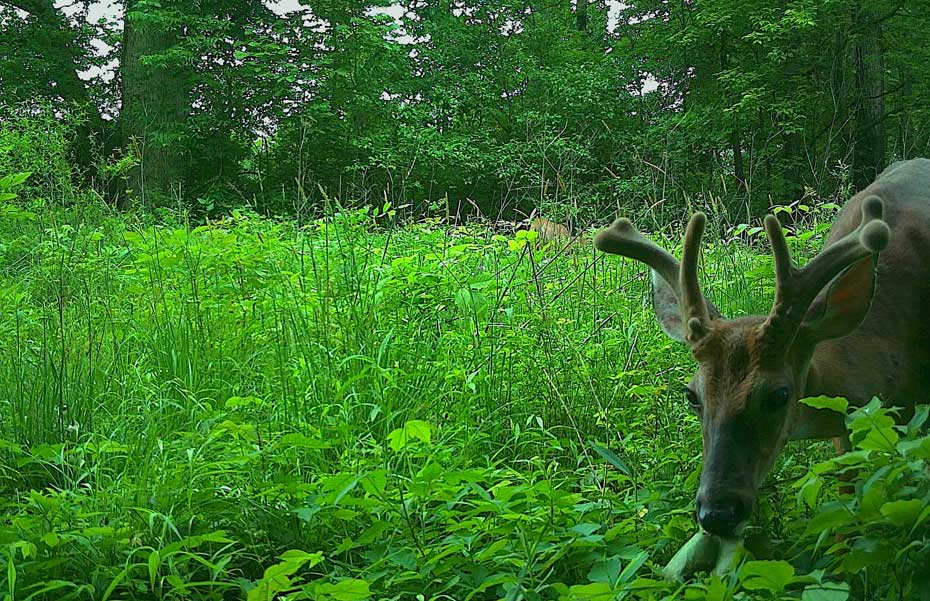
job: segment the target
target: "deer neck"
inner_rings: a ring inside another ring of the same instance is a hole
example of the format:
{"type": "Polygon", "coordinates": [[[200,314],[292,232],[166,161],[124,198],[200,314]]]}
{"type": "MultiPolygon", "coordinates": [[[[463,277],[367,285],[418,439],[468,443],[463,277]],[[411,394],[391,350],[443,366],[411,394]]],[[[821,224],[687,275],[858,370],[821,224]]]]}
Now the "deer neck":
{"type": "MultiPolygon", "coordinates": [[[[844,416],[836,412],[829,410],[815,409],[807,405],[800,404],[791,439],[820,439],[838,437],[846,435],[844,416]]],[[[806,376],[803,397],[824,396],[846,396],[842,382],[837,379],[837,370],[829,368],[821,358],[819,362],[816,352],[810,362],[806,376]]]]}

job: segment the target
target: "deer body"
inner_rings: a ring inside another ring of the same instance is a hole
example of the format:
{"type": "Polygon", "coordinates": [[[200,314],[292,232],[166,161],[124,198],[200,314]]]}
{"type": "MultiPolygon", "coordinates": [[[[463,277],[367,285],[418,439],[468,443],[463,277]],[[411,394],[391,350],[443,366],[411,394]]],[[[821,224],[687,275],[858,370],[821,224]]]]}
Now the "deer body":
{"type": "MultiPolygon", "coordinates": [[[[884,220],[892,230],[889,243],[879,256],[874,295],[871,308],[860,326],[843,338],[823,341],[813,355],[805,395],[843,396],[856,405],[867,403],[875,395],[890,405],[910,407],[916,402],[930,401],[930,159],[916,159],[891,165],[872,184],[848,201],[827,238],[827,246],[857,227],[861,202],[872,194],[883,200],[884,220]]],[[[824,438],[847,435],[842,419],[831,412],[816,413],[830,413],[834,423],[820,429],[803,424],[798,437],[824,438]]],[[[809,423],[816,426],[829,419],[813,416],[809,423]]]]}
{"type": "Polygon", "coordinates": [[[788,439],[846,437],[842,415],[816,410],[796,401],[814,395],[842,396],[859,405],[877,395],[890,404],[912,406],[930,387],[930,160],[918,159],[895,164],[844,206],[832,228],[823,251],[802,268],[794,266],[780,224],[771,214],[764,220],[775,258],[776,294],[770,314],[726,320],[701,291],[697,276],[697,260],[706,217],[700,212],[691,219],[685,236],[681,263],[637,232],[630,222],[621,218],[595,237],[595,248],[644,262],[653,269],[653,305],[663,330],[672,338],[689,345],[699,366],[686,391],[689,404],[701,419],[704,461],[697,498],[697,520],[711,534],[730,535],[749,517],[759,485],[788,439]]]}
{"type": "Polygon", "coordinates": [[[529,229],[538,233],[538,243],[542,245],[554,242],[564,243],[571,239],[570,231],[566,226],[544,217],[537,217],[533,219],[529,229]]]}

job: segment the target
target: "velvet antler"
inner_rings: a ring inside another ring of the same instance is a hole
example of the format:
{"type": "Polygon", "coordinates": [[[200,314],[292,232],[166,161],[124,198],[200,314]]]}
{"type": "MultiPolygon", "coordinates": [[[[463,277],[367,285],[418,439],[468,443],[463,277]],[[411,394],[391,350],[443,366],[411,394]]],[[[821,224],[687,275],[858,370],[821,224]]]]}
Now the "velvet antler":
{"type": "MultiPolygon", "coordinates": [[[[595,236],[594,245],[597,250],[630,258],[646,264],[662,278],[674,292],[687,332],[687,340],[694,342],[706,332],[708,323],[711,319],[708,304],[702,294],[697,276],[700,245],[707,217],[699,212],[691,218],[685,235],[681,264],[669,253],[639,233],[628,219],[622,218],[615,220],[611,226],[601,231],[595,236]]],[[[715,315],[717,310],[712,308],[715,315]]]]}
{"type": "Polygon", "coordinates": [[[862,201],[860,226],[844,237],[831,244],[802,268],[796,268],[791,258],[787,243],[777,218],[772,215],[765,217],[765,228],[772,245],[776,276],[776,287],[774,304],[763,328],[765,338],[776,347],[785,348],[791,343],[801,326],[808,309],[822,289],[841,272],[860,261],[883,250],[888,243],[890,232],[888,225],[882,220],[883,204],[877,196],[870,196],[862,201]]]}

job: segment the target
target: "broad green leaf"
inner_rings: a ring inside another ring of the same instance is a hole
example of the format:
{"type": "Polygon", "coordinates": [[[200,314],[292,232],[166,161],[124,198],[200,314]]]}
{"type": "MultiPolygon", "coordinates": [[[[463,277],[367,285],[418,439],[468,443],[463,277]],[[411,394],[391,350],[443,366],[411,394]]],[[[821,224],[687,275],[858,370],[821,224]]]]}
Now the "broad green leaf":
{"type": "Polygon", "coordinates": [[[636,573],[649,557],[649,553],[645,551],[641,551],[625,566],[618,579],[618,584],[624,584],[632,580],[636,573]]]}
{"type": "Polygon", "coordinates": [[[588,523],[580,523],[570,528],[570,531],[581,535],[582,536],[589,536],[601,528],[602,524],[588,523]]]}
{"type": "Polygon", "coordinates": [[[294,447],[308,449],[325,449],[330,448],[332,444],[323,440],[309,437],[301,433],[288,433],[276,441],[276,446],[281,447],[294,447]]]}
{"type": "Polygon", "coordinates": [[[877,398],[873,398],[868,404],[857,409],[846,417],[846,421],[849,428],[852,432],[857,432],[874,428],[880,428],[894,425],[894,419],[888,415],[888,410],[882,406],[881,401],[877,398]]]}
{"type": "Polygon", "coordinates": [[[323,556],[322,552],[311,553],[301,550],[294,549],[286,551],[279,556],[282,561],[294,562],[298,562],[308,568],[312,567],[318,564],[323,560],[323,556]]]}
{"type": "Polygon", "coordinates": [[[264,401],[258,397],[250,396],[243,397],[237,396],[232,396],[225,401],[224,406],[227,409],[233,409],[241,407],[260,406],[262,405],[264,401]]]}
{"type": "Polygon", "coordinates": [[[399,451],[408,445],[413,439],[429,444],[431,440],[431,427],[427,422],[419,420],[411,420],[406,422],[403,428],[399,428],[394,430],[388,434],[388,438],[389,446],[395,451],[399,451]]]}
{"type": "Polygon", "coordinates": [[[896,445],[899,439],[899,433],[892,427],[885,427],[868,431],[865,437],[855,443],[856,447],[865,450],[871,450],[880,451],[888,453],[894,453],[896,449],[896,445]]]}
{"type": "Polygon", "coordinates": [[[920,515],[924,508],[924,503],[918,499],[911,499],[907,500],[897,500],[884,503],[879,512],[895,525],[899,527],[909,527],[913,525],[920,515]]]}
{"type": "Polygon", "coordinates": [[[308,522],[312,521],[314,516],[321,511],[322,508],[318,505],[314,505],[314,506],[298,508],[295,512],[299,519],[303,521],[308,522]]]}
{"type": "Polygon", "coordinates": [[[817,513],[808,523],[805,530],[809,534],[815,534],[823,532],[830,532],[837,528],[850,522],[853,518],[850,514],[847,508],[838,502],[822,504],[817,513]]]}
{"type": "Polygon", "coordinates": [[[567,595],[560,596],[559,601],[613,601],[615,597],[614,589],[607,583],[591,583],[593,584],[571,586],[567,595]]]}
{"type": "Polygon", "coordinates": [[[278,593],[290,589],[294,584],[290,577],[298,571],[305,567],[312,567],[318,564],[323,560],[322,552],[310,553],[300,550],[287,550],[280,557],[280,562],[265,569],[263,576],[248,593],[247,601],[272,601],[278,593]]]}
{"type": "Polygon", "coordinates": [[[605,583],[615,585],[619,577],[622,565],[621,559],[615,555],[608,558],[598,561],[592,566],[587,575],[588,580],[593,583],[605,583]]]}
{"type": "Polygon", "coordinates": [[[811,475],[803,479],[798,495],[798,501],[810,508],[814,508],[818,500],[820,492],[823,487],[823,480],[820,476],[811,475]]]}
{"type": "Polygon", "coordinates": [[[360,482],[366,493],[376,496],[382,495],[386,489],[388,477],[387,471],[383,469],[379,469],[366,473],[360,482]]]}
{"type": "Polygon", "coordinates": [[[792,565],[784,561],[766,561],[751,561],[744,564],[740,570],[740,577],[743,587],[749,590],[764,590],[772,592],[781,592],[792,581],[795,571],[792,565]]]}
{"type": "Polygon", "coordinates": [[[806,586],[801,596],[802,601],[846,601],[849,596],[849,585],[845,583],[828,582],[821,584],[813,584],[806,586]]]}
{"type": "Polygon", "coordinates": [[[894,453],[899,436],[894,427],[895,421],[889,414],[889,410],[883,407],[879,399],[874,398],[867,405],[858,409],[846,418],[847,424],[852,433],[851,439],[855,448],[878,451],[889,453],[894,453]]]}
{"type": "Polygon", "coordinates": [[[9,189],[17,186],[25,182],[32,174],[32,172],[23,172],[19,173],[14,173],[6,176],[0,179],[0,190],[9,189]]]}
{"type": "Polygon", "coordinates": [[[918,459],[930,459],[930,436],[926,436],[921,438],[904,440],[898,442],[897,449],[906,457],[911,460],[918,459]]]}
{"type": "Polygon", "coordinates": [[[456,293],[454,297],[454,303],[461,311],[468,312],[474,310],[476,304],[473,292],[467,288],[461,288],[456,293]]]}
{"type": "Polygon", "coordinates": [[[909,421],[907,425],[907,434],[912,437],[918,435],[930,416],[930,405],[923,405],[916,407],[914,416],[909,421]]]}
{"type": "Polygon", "coordinates": [[[930,516],[930,506],[926,506],[920,514],[913,526],[912,531],[918,527],[927,520],[930,516]]]}
{"type": "Polygon", "coordinates": [[[369,585],[366,581],[357,579],[343,580],[337,583],[330,585],[325,591],[331,598],[337,601],[363,601],[371,597],[371,593],[369,585]]]}
{"type": "Polygon", "coordinates": [[[399,451],[405,447],[407,443],[407,436],[403,428],[398,428],[388,433],[388,442],[391,449],[395,451],[399,451]]]}
{"type": "Polygon", "coordinates": [[[588,443],[597,453],[611,465],[625,475],[629,476],[631,475],[631,471],[622,459],[611,450],[592,441],[588,443]]]}
{"type": "Polygon", "coordinates": [[[808,397],[800,399],[799,402],[816,409],[826,409],[845,414],[848,407],[848,403],[847,399],[840,397],[816,396],[814,397],[808,397]]]}
{"type": "Polygon", "coordinates": [[[419,420],[411,420],[406,422],[404,428],[409,438],[414,438],[419,440],[422,442],[429,444],[431,440],[431,427],[429,423],[419,420]]]}

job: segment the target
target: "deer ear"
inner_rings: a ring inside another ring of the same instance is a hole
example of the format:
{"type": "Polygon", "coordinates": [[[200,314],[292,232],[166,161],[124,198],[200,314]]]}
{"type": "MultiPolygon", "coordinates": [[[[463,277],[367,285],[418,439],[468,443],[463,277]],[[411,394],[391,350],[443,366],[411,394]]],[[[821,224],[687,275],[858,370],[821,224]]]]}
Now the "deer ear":
{"type": "Polygon", "coordinates": [[[651,270],[653,308],[661,327],[665,334],[674,340],[684,343],[686,342],[684,325],[682,321],[682,313],[675,293],[671,286],[656,271],[651,270]]]}
{"type": "MultiPolygon", "coordinates": [[[[682,321],[682,314],[677,298],[673,289],[656,271],[650,269],[652,284],[652,298],[654,311],[664,333],[673,340],[687,344],[685,326],[682,321]]],[[[705,301],[711,320],[721,319],[722,315],[715,305],[705,297],[705,301]]]]}
{"type": "Polygon", "coordinates": [[[856,329],[866,317],[871,306],[875,285],[875,275],[876,257],[872,255],[851,266],[840,274],[820,293],[806,313],[802,326],[802,333],[807,340],[818,341],[842,337],[856,329]]]}

